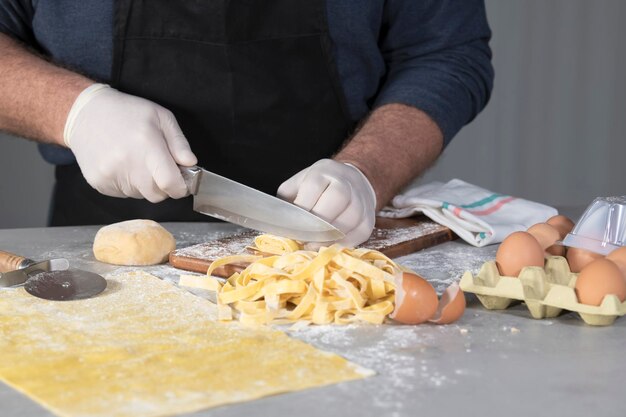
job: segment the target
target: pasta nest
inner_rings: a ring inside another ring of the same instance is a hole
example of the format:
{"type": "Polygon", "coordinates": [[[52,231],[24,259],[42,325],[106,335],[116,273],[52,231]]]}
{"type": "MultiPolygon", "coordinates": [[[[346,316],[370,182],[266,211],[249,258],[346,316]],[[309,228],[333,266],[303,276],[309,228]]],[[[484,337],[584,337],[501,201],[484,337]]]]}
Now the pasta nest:
{"type": "Polygon", "coordinates": [[[336,244],[315,251],[305,250],[300,243],[290,239],[269,235],[259,235],[254,242],[255,246],[248,248],[255,254],[229,256],[215,260],[208,269],[206,278],[199,279],[181,277],[181,285],[200,287],[215,291],[218,307],[219,320],[232,320],[235,316],[241,323],[251,325],[293,323],[310,324],[345,324],[355,322],[364,322],[379,324],[393,311],[396,283],[403,269],[385,255],[375,250],[346,248],[336,244]],[[249,265],[242,271],[234,273],[224,283],[210,274],[220,266],[242,263],[249,265]]]}

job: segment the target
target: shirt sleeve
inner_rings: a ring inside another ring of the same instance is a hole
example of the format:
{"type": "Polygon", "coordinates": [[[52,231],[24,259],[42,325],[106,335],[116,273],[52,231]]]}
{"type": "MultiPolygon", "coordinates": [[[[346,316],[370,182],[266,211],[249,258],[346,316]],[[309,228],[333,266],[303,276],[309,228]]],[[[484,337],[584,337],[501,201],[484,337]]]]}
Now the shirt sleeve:
{"type": "Polygon", "coordinates": [[[30,0],[0,0],[0,32],[20,41],[33,46],[35,43],[32,27],[32,22],[34,11],[30,0]]]}
{"type": "Polygon", "coordinates": [[[448,144],[456,133],[479,113],[488,102],[492,88],[494,74],[491,62],[491,51],[488,43],[492,33],[487,22],[483,0],[388,0],[383,18],[381,49],[387,68],[386,78],[375,101],[375,107],[393,103],[400,103],[418,108],[426,113],[438,124],[444,135],[444,146],[448,144]]]}

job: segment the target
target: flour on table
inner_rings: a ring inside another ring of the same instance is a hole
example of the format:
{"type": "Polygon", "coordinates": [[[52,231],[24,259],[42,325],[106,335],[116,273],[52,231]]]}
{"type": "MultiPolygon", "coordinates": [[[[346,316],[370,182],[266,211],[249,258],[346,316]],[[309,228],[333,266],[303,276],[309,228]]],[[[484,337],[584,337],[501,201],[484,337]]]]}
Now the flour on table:
{"type": "Polygon", "coordinates": [[[429,249],[429,250],[394,259],[398,263],[413,270],[422,276],[431,283],[440,295],[450,284],[459,281],[465,271],[471,271],[476,274],[484,262],[495,258],[496,245],[481,248],[477,248],[467,244],[457,244],[453,245],[445,243],[429,249]]]}
{"type": "Polygon", "coordinates": [[[312,326],[290,333],[295,337],[322,349],[339,352],[349,360],[358,358],[360,364],[376,371],[377,375],[369,380],[352,386],[344,385],[336,386],[343,394],[356,397],[360,395],[369,396],[374,406],[386,415],[393,415],[394,412],[404,413],[405,394],[410,391],[416,395],[435,389],[443,389],[452,384],[461,383],[465,377],[462,369],[445,373],[433,365],[437,357],[446,353],[440,351],[441,336],[458,339],[459,329],[458,325],[438,326],[408,326],[388,323],[378,326],[354,324],[345,326],[330,325],[322,326],[312,326]],[[374,384],[376,394],[372,396],[372,389],[365,384],[374,384]],[[416,366],[416,356],[420,358],[416,366]]]}
{"type": "Polygon", "coordinates": [[[433,222],[423,222],[416,225],[407,227],[388,229],[375,228],[369,240],[360,246],[370,249],[378,250],[405,242],[409,240],[413,239],[436,232],[446,230],[446,227],[433,222]]]}
{"type": "Polygon", "coordinates": [[[260,234],[255,231],[249,231],[217,240],[213,240],[203,243],[176,250],[174,255],[181,257],[187,257],[197,259],[207,259],[212,260],[223,257],[243,253],[247,246],[253,244],[254,237],[260,234]]]}

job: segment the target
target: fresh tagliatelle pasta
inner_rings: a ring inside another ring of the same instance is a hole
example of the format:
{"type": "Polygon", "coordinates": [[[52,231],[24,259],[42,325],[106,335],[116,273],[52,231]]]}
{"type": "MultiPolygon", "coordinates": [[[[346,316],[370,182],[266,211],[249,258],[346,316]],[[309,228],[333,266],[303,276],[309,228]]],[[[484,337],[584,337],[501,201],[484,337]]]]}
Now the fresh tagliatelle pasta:
{"type": "Polygon", "coordinates": [[[253,325],[298,322],[320,324],[343,324],[358,321],[380,324],[394,309],[395,280],[402,269],[379,251],[364,249],[350,249],[335,245],[321,248],[317,251],[307,251],[296,241],[270,235],[260,235],[255,240],[255,246],[250,248],[259,255],[234,255],[215,260],[208,269],[206,277],[181,275],[180,285],[207,289],[216,292],[220,320],[230,320],[236,315],[241,323],[253,325]],[[242,272],[231,275],[225,283],[211,276],[211,272],[222,265],[250,263],[242,272]]]}

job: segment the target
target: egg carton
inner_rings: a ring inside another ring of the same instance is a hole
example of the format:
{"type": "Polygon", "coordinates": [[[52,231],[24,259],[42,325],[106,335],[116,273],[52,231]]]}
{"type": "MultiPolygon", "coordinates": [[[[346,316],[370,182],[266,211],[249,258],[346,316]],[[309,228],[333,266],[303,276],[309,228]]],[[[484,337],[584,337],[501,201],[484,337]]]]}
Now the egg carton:
{"type": "Polygon", "coordinates": [[[533,318],[539,319],[556,317],[564,310],[577,312],[588,325],[603,326],[612,324],[618,316],[626,315],[626,302],[622,302],[614,295],[606,295],[600,306],[593,306],[579,303],[575,291],[575,285],[578,274],[572,273],[565,258],[558,256],[552,256],[547,258],[544,267],[529,266],[522,269],[518,277],[501,276],[494,261],[489,261],[483,264],[478,274],[474,276],[470,271],[465,272],[460,282],[460,286],[463,291],[474,293],[485,308],[492,310],[503,310],[518,302],[524,302],[533,318]]]}

